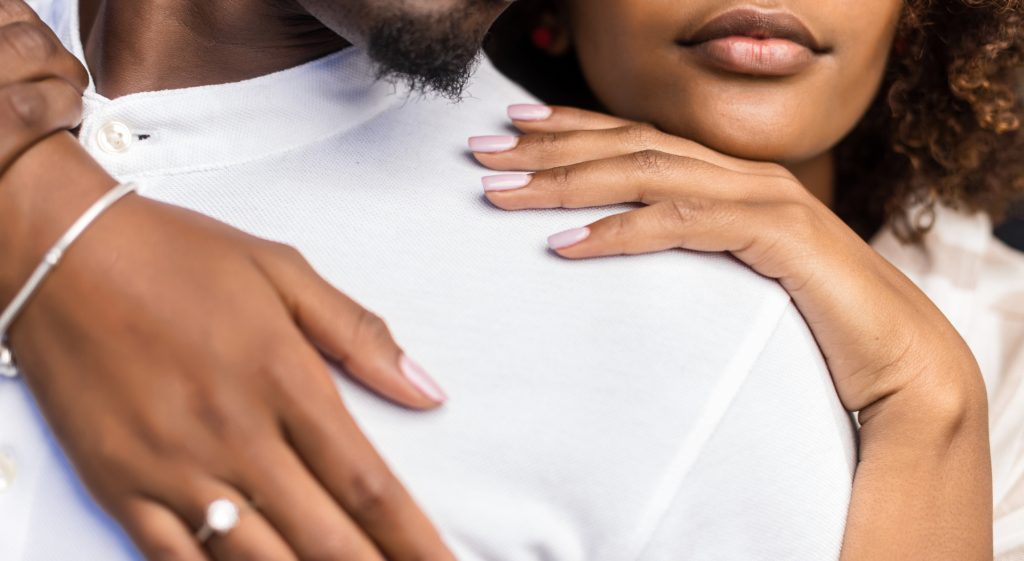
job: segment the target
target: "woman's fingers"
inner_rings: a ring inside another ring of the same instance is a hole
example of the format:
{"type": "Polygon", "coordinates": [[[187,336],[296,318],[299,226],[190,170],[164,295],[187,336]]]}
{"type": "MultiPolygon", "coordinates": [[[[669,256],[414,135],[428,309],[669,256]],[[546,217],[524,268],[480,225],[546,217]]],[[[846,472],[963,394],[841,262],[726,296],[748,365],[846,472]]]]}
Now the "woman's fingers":
{"type": "Polygon", "coordinates": [[[730,199],[747,197],[747,176],[702,161],[651,150],[545,170],[531,174],[506,174],[484,177],[483,182],[486,195],[491,202],[502,209],[513,210],[532,208],[581,208],[634,202],[652,204],[672,197],[689,196],[730,199]]]}
{"type": "MultiPolygon", "coordinates": [[[[679,248],[705,252],[744,252],[766,234],[755,220],[760,214],[751,211],[746,204],[695,198],[679,198],[665,201],[635,210],[610,216],[585,227],[555,234],[548,239],[550,247],[564,257],[575,259],[615,255],[630,255],[656,252],[679,248]]],[[[769,212],[766,208],[761,214],[769,212]]]]}
{"type": "Polygon", "coordinates": [[[319,276],[298,252],[286,246],[276,246],[276,258],[269,259],[264,268],[277,288],[299,327],[319,349],[341,364],[350,375],[376,392],[405,406],[421,409],[435,408],[447,400],[447,395],[425,370],[405,354],[394,340],[385,322],[336,289],[319,276]]]}
{"type": "Polygon", "coordinates": [[[769,176],[789,176],[788,172],[780,166],[769,163],[748,161],[725,155],[695,142],[663,133],[652,126],[644,124],[630,124],[625,126],[603,129],[538,132],[515,136],[510,135],[473,137],[469,139],[469,148],[482,165],[497,171],[536,171],[645,151],[657,151],[700,160],[728,169],[749,174],[769,176]]]}
{"type": "Polygon", "coordinates": [[[576,130],[597,130],[617,128],[631,125],[636,123],[622,118],[565,106],[550,106],[539,104],[519,104],[508,106],[508,116],[516,127],[525,133],[548,132],[562,132],[576,130]]]}
{"type": "Polygon", "coordinates": [[[436,529],[366,438],[343,406],[337,391],[319,391],[319,398],[292,407],[286,414],[285,423],[289,440],[322,484],[331,492],[335,499],[389,561],[455,561],[436,529]]]}
{"type": "MultiPolygon", "coordinates": [[[[243,477],[245,481],[242,486],[251,496],[261,513],[273,526],[299,559],[325,559],[341,561],[383,561],[383,557],[364,533],[342,509],[325,487],[317,480],[303,461],[283,443],[265,445],[260,452],[251,455],[251,468],[243,477]]],[[[326,391],[335,392],[333,386],[326,391]]]]}
{"type": "MultiPolygon", "coordinates": [[[[191,527],[191,539],[198,542],[195,533],[205,524],[208,506],[218,499],[229,499],[240,509],[237,525],[225,534],[212,533],[203,545],[212,561],[300,561],[298,557],[274,527],[267,521],[259,506],[251,504],[251,498],[229,483],[204,476],[198,476],[191,481],[182,478],[176,481],[163,500],[177,512],[191,527]]],[[[276,466],[262,466],[268,477],[287,477],[295,475],[287,470],[278,470],[276,466]]]]}
{"type": "Polygon", "coordinates": [[[209,561],[208,557],[194,536],[192,530],[188,528],[180,518],[163,505],[147,499],[136,498],[129,501],[121,518],[124,528],[146,559],[153,560],[175,559],[181,561],[209,561]]]}

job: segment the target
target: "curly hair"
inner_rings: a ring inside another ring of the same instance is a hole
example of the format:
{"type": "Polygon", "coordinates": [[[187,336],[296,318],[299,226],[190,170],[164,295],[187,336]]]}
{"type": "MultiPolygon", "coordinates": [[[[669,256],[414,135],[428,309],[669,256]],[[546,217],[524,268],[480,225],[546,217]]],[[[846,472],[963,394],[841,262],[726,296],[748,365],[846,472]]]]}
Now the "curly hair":
{"type": "Polygon", "coordinates": [[[1020,97],[1021,68],[1024,63],[1024,0],[908,0],[892,52],[886,79],[874,104],[856,129],[838,147],[837,212],[864,237],[886,222],[903,241],[917,241],[932,226],[934,205],[939,203],[967,210],[988,212],[996,222],[1003,218],[1010,203],[1024,193],[1024,135],[1020,134],[1024,110],[1020,97]]]}
{"type": "MultiPolygon", "coordinates": [[[[907,0],[882,87],[865,116],[837,148],[836,212],[865,239],[887,223],[904,242],[918,242],[934,223],[934,206],[939,203],[960,209],[986,212],[997,222],[1004,218],[1010,204],[1024,195],[1024,104],[1021,99],[1022,69],[1024,65],[1024,0],[907,0]]],[[[510,76],[547,101],[598,108],[574,60],[542,60],[537,50],[524,47],[540,13],[550,0],[536,0],[515,6],[495,28],[488,49],[497,64],[510,76]]]]}

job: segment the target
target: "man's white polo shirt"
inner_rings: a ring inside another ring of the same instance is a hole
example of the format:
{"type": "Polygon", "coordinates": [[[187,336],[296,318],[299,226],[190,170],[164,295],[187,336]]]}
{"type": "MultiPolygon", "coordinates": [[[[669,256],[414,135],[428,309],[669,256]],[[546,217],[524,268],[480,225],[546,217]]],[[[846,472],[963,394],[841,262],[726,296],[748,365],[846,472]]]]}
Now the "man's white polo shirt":
{"type": "MultiPolygon", "coordinates": [[[[530,99],[484,61],[464,104],[409,96],[393,85],[374,81],[374,69],[360,50],[349,49],[303,66],[242,83],[134,95],[110,101],[90,90],[80,140],[118,179],[139,181],[144,195],[203,212],[251,233],[297,246],[329,281],[388,320],[400,342],[436,376],[453,398],[441,411],[424,414],[401,411],[340,378],[338,384],[356,418],[445,535],[460,559],[594,561],[837,559],[840,548],[855,458],[852,422],[841,408],[814,340],[784,291],[726,256],[676,252],[570,263],[545,251],[545,236],[610,213],[610,209],[508,213],[493,208],[481,197],[480,170],[463,151],[467,136],[503,131],[505,106],[530,99]]],[[[0,450],[18,469],[0,499],[0,559],[7,561],[122,561],[137,556],[115,525],[93,505],[51,438],[21,381],[0,383],[0,450]]],[[[80,56],[74,2],[39,0],[35,7],[80,56]]]]}

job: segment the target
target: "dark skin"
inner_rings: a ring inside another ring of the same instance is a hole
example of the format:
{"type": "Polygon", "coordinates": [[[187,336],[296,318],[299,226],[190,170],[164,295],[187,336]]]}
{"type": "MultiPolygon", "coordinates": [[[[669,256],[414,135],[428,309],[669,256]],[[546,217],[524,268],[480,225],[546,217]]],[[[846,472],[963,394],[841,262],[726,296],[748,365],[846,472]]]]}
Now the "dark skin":
{"type": "Polygon", "coordinates": [[[82,0],[82,31],[86,57],[100,93],[112,99],[137,92],[165,90],[239,81],[293,67],[347,47],[351,44],[294,3],[272,3],[248,0],[203,3],[194,9],[185,9],[193,3],[155,3],[130,0],[82,0]]]}
{"type": "MultiPolygon", "coordinates": [[[[408,360],[381,320],[324,282],[293,249],[252,237],[201,215],[131,195],[98,219],[72,248],[17,320],[9,335],[22,372],[46,418],[91,494],[122,526],[147,558],[195,561],[249,559],[452,560],[435,529],[350,418],[333,384],[327,363],[334,362],[365,385],[402,405],[423,410],[438,406],[444,397],[413,381],[408,360]],[[258,506],[244,511],[237,528],[200,546],[191,534],[202,525],[205,505],[221,496],[258,506]],[[218,333],[215,348],[202,333],[218,333]]],[[[83,37],[100,92],[111,98],[139,91],[242,80],[290,67],[352,44],[362,44],[395,13],[429,22],[458,13],[468,41],[477,42],[505,4],[488,0],[126,1],[84,2],[83,37]]],[[[0,51],[0,257],[0,302],[8,302],[52,243],[97,197],[117,183],[63,130],[78,123],[86,74],[21,0],[0,0],[0,33],[30,34],[29,48],[0,51]]]]}

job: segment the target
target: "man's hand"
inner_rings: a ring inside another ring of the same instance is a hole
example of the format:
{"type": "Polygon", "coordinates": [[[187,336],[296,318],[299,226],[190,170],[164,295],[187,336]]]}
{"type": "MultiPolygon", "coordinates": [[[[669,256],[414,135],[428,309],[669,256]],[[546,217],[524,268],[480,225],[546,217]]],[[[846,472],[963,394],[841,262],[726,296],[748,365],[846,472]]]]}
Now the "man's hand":
{"type": "MultiPolygon", "coordinates": [[[[93,496],[118,520],[149,559],[189,561],[255,559],[276,560],[453,560],[438,534],[348,415],[322,355],[327,355],[367,386],[409,407],[432,408],[445,396],[398,348],[383,322],[331,287],[292,249],[252,237],[204,216],[133,195],[121,200],[82,235],[12,327],[11,343],[23,373],[49,423],[93,496]],[[193,533],[203,525],[206,505],[222,496],[245,506],[237,528],[200,546],[193,533]]],[[[9,265],[0,270],[0,305],[6,304],[48,247],[73,220],[114,183],[67,133],[61,133],[41,142],[18,159],[0,183],[0,254],[9,265]]]]}
{"type": "Polygon", "coordinates": [[[30,147],[52,133],[77,126],[81,118],[82,105],[81,96],[89,82],[87,71],[74,56],[64,48],[54,34],[22,0],[0,0],[0,176],[16,158],[30,147]]]}

